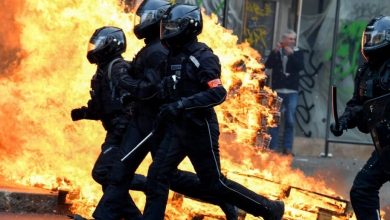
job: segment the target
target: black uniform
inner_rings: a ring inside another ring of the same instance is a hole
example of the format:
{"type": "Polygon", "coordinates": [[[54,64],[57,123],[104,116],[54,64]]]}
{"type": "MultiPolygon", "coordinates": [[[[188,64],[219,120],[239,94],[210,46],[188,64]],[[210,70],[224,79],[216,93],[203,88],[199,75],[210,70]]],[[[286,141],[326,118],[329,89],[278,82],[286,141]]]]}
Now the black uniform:
{"type": "MultiPolygon", "coordinates": [[[[97,65],[97,70],[91,81],[91,98],[88,102],[87,107],[76,108],[71,111],[71,116],[73,121],[84,119],[96,120],[100,120],[107,132],[105,140],[101,148],[102,151],[95,163],[92,173],[94,180],[101,184],[103,189],[103,194],[108,193],[106,187],[114,181],[114,176],[112,170],[113,163],[120,159],[120,147],[123,140],[123,136],[130,119],[128,114],[123,110],[121,102],[122,93],[118,85],[122,75],[127,75],[130,67],[130,63],[124,60],[121,55],[126,49],[126,38],[122,29],[114,26],[104,26],[95,30],[89,41],[87,54],[87,58],[90,63],[97,65]]],[[[123,218],[127,220],[140,218],[141,214],[130,197],[128,193],[127,194],[119,195],[117,199],[126,207],[118,212],[118,220],[123,218]]],[[[145,177],[141,175],[137,175],[132,182],[126,180],[128,187],[137,190],[144,190],[145,177]]],[[[107,219],[103,216],[98,214],[95,216],[97,220],[107,219]]],[[[74,218],[81,218],[77,214],[74,218]]]]}
{"type": "MultiPolygon", "coordinates": [[[[133,101],[132,106],[133,115],[127,129],[124,144],[121,150],[121,157],[125,156],[130,151],[155,128],[156,118],[161,103],[160,99],[163,92],[162,84],[157,69],[165,59],[168,51],[162,46],[158,38],[153,40],[146,40],[146,46],[138,53],[133,61],[133,68],[130,75],[123,75],[120,82],[120,86],[130,93],[133,101]]],[[[162,130],[157,128],[151,138],[146,141],[141,147],[131,153],[123,163],[118,160],[112,172],[115,176],[116,182],[108,186],[104,195],[97,208],[102,214],[105,213],[107,219],[117,219],[121,210],[125,208],[123,203],[118,202],[118,195],[127,194],[128,188],[127,180],[132,178],[136,170],[150,150],[153,158],[158,141],[159,142],[162,130]]],[[[200,184],[198,177],[193,173],[175,169],[175,170],[170,178],[171,184],[170,188],[175,191],[187,196],[209,202],[213,204],[220,205],[229,220],[237,219],[237,212],[234,207],[209,194],[200,184]]]]}
{"type": "Polygon", "coordinates": [[[157,150],[152,164],[149,169],[147,179],[147,200],[144,212],[144,219],[156,220],[163,219],[168,195],[169,184],[173,184],[170,177],[184,157],[188,156],[195,169],[203,187],[212,195],[222,199],[253,215],[262,216],[267,220],[275,218],[272,213],[275,207],[279,205],[251,191],[237,183],[225,178],[220,171],[219,147],[218,143],[219,131],[217,118],[213,106],[219,105],[225,100],[226,92],[220,81],[221,69],[218,57],[204,44],[194,40],[181,50],[169,54],[165,71],[168,77],[174,75],[180,79],[173,92],[166,100],[169,104],[165,104],[161,108],[160,116],[164,121],[163,125],[164,133],[162,141],[157,150]]]}
{"type": "Polygon", "coordinates": [[[345,123],[348,128],[358,127],[360,131],[366,133],[371,132],[377,150],[373,152],[371,156],[355,178],[350,194],[352,204],[355,212],[358,219],[379,219],[379,190],[383,184],[390,180],[390,144],[390,138],[388,134],[390,133],[390,123],[389,118],[384,118],[380,121],[372,124],[369,120],[371,111],[375,112],[375,108],[379,106],[372,105],[368,112],[364,111],[366,102],[374,98],[390,93],[390,83],[386,88],[378,82],[385,81],[384,77],[390,77],[390,59],[380,66],[375,67],[367,63],[359,67],[355,79],[355,90],[352,98],[348,102],[344,113],[340,118],[341,123],[345,123]]]}
{"type": "MultiPolygon", "coordinates": [[[[127,126],[130,120],[129,115],[123,112],[120,100],[120,92],[117,87],[120,76],[127,73],[129,68],[129,64],[119,56],[99,65],[91,81],[91,98],[88,102],[88,106],[72,111],[72,117],[76,115],[76,119],[83,119],[100,120],[107,132],[104,142],[101,147],[101,152],[92,170],[92,176],[95,181],[102,185],[103,193],[106,194],[106,187],[112,182],[111,169],[114,162],[120,159],[120,146],[127,126]]],[[[136,208],[132,199],[128,196],[122,196],[121,200],[126,208],[119,211],[118,215],[127,219],[136,219],[141,217],[140,211],[136,208]]],[[[144,181],[141,176],[137,176],[136,180],[144,181]]],[[[130,180],[126,184],[130,188],[130,180]]],[[[104,219],[97,216],[96,219],[104,219]]]]}
{"type": "Polygon", "coordinates": [[[358,220],[376,219],[380,220],[379,190],[383,184],[390,180],[390,110],[390,40],[390,16],[380,16],[371,20],[367,25],[362,37],[362,54],[367,62],[360,66],[357,71],[355,78],[355,89],[352,97],[347,103],[344,114],[338,119],[340,123],[331,125],[331,131],[336,136],[341,136],[344,129],[357,127],[362,133],[370,133],[375,146],[375,150],[364,166],[359,172],[355,178],[350,194],[351,202],[358,220]]]}

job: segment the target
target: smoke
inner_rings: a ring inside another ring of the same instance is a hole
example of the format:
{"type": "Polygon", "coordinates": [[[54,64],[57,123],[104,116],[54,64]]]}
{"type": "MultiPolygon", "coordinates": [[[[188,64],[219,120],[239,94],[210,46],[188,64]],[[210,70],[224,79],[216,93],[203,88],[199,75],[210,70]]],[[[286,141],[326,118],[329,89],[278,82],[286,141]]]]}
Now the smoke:
{"type": "Polygon", "coordinates": [[[20,26],[17,21],[24,3],[23,0],[14,0],[12,1],[0,1],[0,13],[2,16],[2,27],[0,30],[0,64],[1,74],[7,73],[17,66],[19,60],[22,55],[20,48],[20,36],[21,30],[20,26]]]}

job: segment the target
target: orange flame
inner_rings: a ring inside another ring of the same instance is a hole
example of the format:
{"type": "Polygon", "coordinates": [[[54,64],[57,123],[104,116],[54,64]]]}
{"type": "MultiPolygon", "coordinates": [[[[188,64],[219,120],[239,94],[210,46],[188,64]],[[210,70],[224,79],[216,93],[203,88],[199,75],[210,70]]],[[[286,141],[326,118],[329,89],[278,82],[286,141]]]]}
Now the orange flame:
{"type": "MultiPolygon", "coordinates": [[[[1,46],[0,51],[6,51],[0,55],[1,60],[12,60],[6,64],[0,63],[5,71],[0,76],[0,105],[2,110],[0,114],[0,161],[0,175],[18,183],[52,189],[62,189],[70,191],[68,198],[73,202],[73,211],[81,214],[90,215],[101,195],[101,187],[92,180],[90,172],[100,150],[100,145],[103,141],[104,131],[100,123],[89,121],[71,122],[69,113],[72,108],[84,105],[89,98],[89,86],[95,67],[89,64],[85,57],[88,40],[95,29],[105,25],[111,25],[121,27],[127,35],[128,47],[125,57],[129,59],[144,45],[132,33],[134,13],[125,13],[124,7],[114,0],[76,1],[48,0],[37,1],[31,0],[18,0],[11,3],[0,3],[0,12],[7,15],[6,30],[2,29],[1,42],[6,42],[5,47],[1,46]]],[[[261,83],[266,77],[263,71],[263,65],[259,63],[260,55],[246,43],[237,46],[237,37],[219,25],[215,16],[204,16],[204,30],[200,37],[200,41],[207,43],[220,58],[223,69],[222,80],[229,93],[227,101],[217,108],[223,134],[221,140],[222,167],[234,178],[235,173],[257,176],[280,183],[279,188],[271,187],[257,190],[258,186],[242,182],[251,189],[264,193],[270,192],[269,198],[283,198],[282,192],[285,186],[304,185],[307,189],[332,195],[336,193],[319,180],[304,176],[302,172],[291,168],[291,158],[255,150],[254,140],[258,132],[265,132],[261,125],[272,126],[272,105],[259,105],[259,94],[261,83]],[[240,59],[245,65],[245,69],[231,69],[240,59]]],[[[168,215],[174,216],[178,213],[185,216],[183,212],[175,212],[175,205],[172,201],[168,207],[168,215]]],[[[136,202],[142,207],[145,199],[141,194],[132,192],[136,202]]],[[[147,158],[138,171],[145,174],[151,158],[147,158]]],[[[270,98],[277,95],[265,86],[264,90],[270,98]]],[[[296,206],[300,201],[287,201],[288,208],[296,206]]],[[[191,165],[185,160],[181,168],[190,169],[191,165]]],[[[243,177],[236,177],[235,181],[243,181],[243,177]]]]}

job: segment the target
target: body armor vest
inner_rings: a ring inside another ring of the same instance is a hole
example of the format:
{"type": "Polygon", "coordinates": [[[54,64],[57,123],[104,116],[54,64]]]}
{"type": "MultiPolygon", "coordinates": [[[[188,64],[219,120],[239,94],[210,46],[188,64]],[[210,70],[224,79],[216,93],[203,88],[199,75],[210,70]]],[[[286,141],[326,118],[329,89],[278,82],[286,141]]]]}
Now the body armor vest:
{"type": "MultiPolygon", "coordinates": [[[[168,98],[167,102],[173,102],[177,101],[182,97],[189,97],[195,94],[209,89],[207,85],[200,83],[199,69],[200,65],[199,60],[201,59],[202,53],[206,51],[211,50],[208,46],[202,43],[197,42],[190,45],[189,47],[177,54],[168,56],[167,62],[165,66],[166,72],[165,70],[166,76],[170,76],[175,75],[179,79],[172,94],[168,98]]],[[[212,121],[217,121],[216,113],[213,108],[205,108],[201,109],[196,109],[184,111],[183,120],[189,120],[193,122],[198,125],[204,125],[204,119],[206,118],[212,121]]]]}
{"type": "Polygon", "coordinates": [[[377,70],[373,70],[368,66],[362,68],[359,73],[361,75],[358,94],[361,101],[365,102],[364,104],[366,123],[370,131],[371,136],[373,140],[376,151],[378,153],[380,162],[382,165],[383,169],[386,173],[390,173],[390,114],[388,113],[390,100],[388,101],[389,97],[385,95],[390,93],[389,79],[390,73],[390,66],[388,61],[377,70]]]}
{"type": "Polygon", "coordinates": [[[191,46],[182,52],[174,56],[171,55],[167,61],[166,70],[166,76],[170,76],[175,75],[179,78],[174,94],[170,97],[170,101],[177,101],[181,97],[187,97],[204,90],[209,89],[205,86],[200,84],[197,74],[199,66],[198,60],[202,52],[211,49],[204,44],[200,43],[196,43],[191,45],[191,46]]]}

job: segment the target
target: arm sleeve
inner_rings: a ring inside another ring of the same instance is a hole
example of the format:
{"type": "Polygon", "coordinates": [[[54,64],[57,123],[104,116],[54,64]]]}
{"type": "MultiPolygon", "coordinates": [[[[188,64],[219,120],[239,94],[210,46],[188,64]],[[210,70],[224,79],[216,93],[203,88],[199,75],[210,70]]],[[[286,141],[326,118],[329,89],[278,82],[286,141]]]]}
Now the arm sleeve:
{"type": "Polygon", "coordinates": [[[111,71],[111,81],[113,86],[116,87],[121,86],[121,79],[124,77],[128,76],[131,71],[131,65],[125,61],[123,59],[121,62],[117,62],[113,64],[111,71]]]}
{"type": "Polygon", "coordinates": [[[276,62],[276,58],[278,54],[278,51],[275,51],[273,50],[268,57],[265,63],[265,67],[268,69],[273,69],[273,66],[274,68],[276,62]]]}
{"type": "Polygon", "coordinates": [[[205,86],[206,89],[191,96],[181,98],[183,105],[184,109],[189,110],[193,109],[197,109],[210,108],[220,104],[226,99],[226,95],[227,93],[224,87],[220,84],[210,87],[209,88],[208,82],[215,80],[220,80],[221,72],[221,68],[218,57],[210,52],[206,53],[211,53],[200,60],[200,65],[197,71],[197,77],[200,83],[205,86]]]}
{"type": "Polygon", "coordinates": [[[90,99],[87,104],[87,107],[83,106],[82,108],[85,112],[85,119],[92,120],[100,120],[101,118],[100,110],[99,112],[97,108],[96,110],[96,106],[93,103],[95,102],[91,99],[90,99]]]}
{"type": "Polygon", "coordinates": [[[304,69],[304,61],[303,52],[302,50],[298,50],[293,53],[293,55],[289,56],[289,60],[290,58],[292,63],[293,63],[294,69],[298,72],[304,69]]]}
{"type": "Polygon", "coordinates": [[[81,107],[81,109],[83,109],[85,115],[85,119],[93,120],[97,120],[101,119],[101,111],[100,100],[98,100],[97,93],[100,93],[100,91],[96,91],[93,89],[99,89],[94,86],[99,79],[98,72],[96,72],[91,80],[91,86],[90,97],[91,97],[88,101],[86,106],[81,107]]]}
{"type": "Polygon", "coordinates": [[[126,74],[121,74],[119,78],[119,83],[120,88],[127,91],[136,98],[144,100],[150,99],[156,96],[159,91],[160,76],[159,72],[160,66],[164,60],[164,58],[167,55],[161,52],[157,51],[147,56],[146,55],[142,70],[144,72],[141,74],[133,72],[136,71],[135,68],[130,69],[126,74]],[[136,75],[140,75],[144,76],[141,79],[134,77],[136,75]],[[161,57],[161,59],[156,59],[156,57],[159,58],[161,57]]]}
{"type": "Polygon", "coordinates": [[[354,90],[352,98],[346,103],[346,107],[344,111],[344,112],[340,118],[342,120],[346,120],[348,128],[353,128],[357,126],[359,119],[360,114],[363,108],[363,103],[358,98],[359,86],[361,77],[359,71],[356,75],[354,82],[354,90]]]}
{"type": "MultiPolygon", "coordinates": [[[[138,99],[143,99],[141,100],[149,99],[153,97],[158,93],[159,85],[155,82],[153,82],[146,78],[147,79],[135,79],[131,74],[122,75],[120,79],[119,84],[120,88],[127,91],[133,96],[138,99]]],[[[146,75],[157,75],[157,71],[153,69],[145,69],[144,71],[146,75]]]]}

